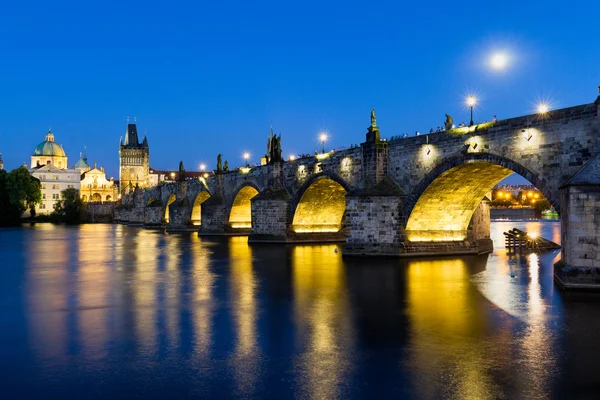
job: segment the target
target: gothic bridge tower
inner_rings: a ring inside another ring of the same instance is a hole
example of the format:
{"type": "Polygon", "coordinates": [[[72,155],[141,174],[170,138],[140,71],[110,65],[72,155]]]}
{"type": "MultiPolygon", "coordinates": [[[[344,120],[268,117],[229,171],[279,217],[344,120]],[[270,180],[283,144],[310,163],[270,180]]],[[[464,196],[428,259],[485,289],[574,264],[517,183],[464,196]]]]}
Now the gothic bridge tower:
{"type": "Polygon", "coordinates": [[[121,140],[119,149],[120,167],[120,184],[121,192],[128,192],[129,188],[135,188],[137,184],[141,188],[149,187],[149,148],[147,138],[144,136],[142,143],[139,142],[136,124],[127,124],[127,128],[124,141],[121,140]]]}

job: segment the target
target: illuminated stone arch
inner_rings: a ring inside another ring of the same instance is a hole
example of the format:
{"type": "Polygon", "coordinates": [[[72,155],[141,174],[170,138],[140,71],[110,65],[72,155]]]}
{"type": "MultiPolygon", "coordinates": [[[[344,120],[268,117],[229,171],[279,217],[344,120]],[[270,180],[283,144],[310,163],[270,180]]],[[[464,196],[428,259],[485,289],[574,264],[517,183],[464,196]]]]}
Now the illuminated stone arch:
{"type": "Polygon", "coordinates": [[[205,201],[211,196],[209,192],[205,191],[200,191],[197,196],[196,196],[192,207],[190,219],[191,224],[196,225],[201,225],[201,204],[205,201]]]}
{"type": "Polygon", "coordinates": [[[468,226],[475,211],[483,199],[492,189],[496,185],[505,178],[515,172],[521,175],[539,189],[557,209],[558,201],[554,194],[549,192],[548,185],[540,175],[532,172],[518,163],[500,156],[484,153],[475,153],[445,159],[429,173],[410,193],[405,202],[405,214],[408,218],[406,224],[406,237],[408,241],[458,241],[466,239],[468,226]]]}
{"type": "Polygon", "coordinates": [[[166,223],[169,223],[169,208],[172,203],[176,201],[177,198],[175,194],[171,194],[168,198],[166,202],[164,214],[164,219],[166,223]]]}
{"type": "Polygon", "coordinates": [[[292,230],[296,233],[339,232],[342,228],[346,205],[346,198],[347,188],[344,182],[340,179],[334,176],[324,174],[316,176],[305,184],[299,191],[293,209],[292,230]]]}
{"type": "Polygon", "coordinates": [[[251,220],[251,199],[259,194],[259,190],[252,184],[247,184],[238,190],[232,204],[229,216],[229,225],[235,229],[244,229],[251,228],[252,225],[251,220]]]}
{"type": "Polygon", "coordinates": [[[100,202],[102,201],[102,197],[100,193],[93,193],[92,198],[92,202],[100,202]]]}

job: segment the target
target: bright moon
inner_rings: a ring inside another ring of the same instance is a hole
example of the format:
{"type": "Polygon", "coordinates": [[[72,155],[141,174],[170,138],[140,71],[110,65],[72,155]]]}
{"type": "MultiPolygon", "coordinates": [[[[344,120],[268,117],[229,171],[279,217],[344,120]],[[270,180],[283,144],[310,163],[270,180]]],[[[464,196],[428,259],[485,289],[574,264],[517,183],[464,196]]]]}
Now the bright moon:
{"type": "Polygon", "coordinates": [[[501,53],[497,53],[492,56],[491,60],[491,64],[492,68],[499,70],[504,69],[507,65],[507,57],[505,54],[501,53]]]}

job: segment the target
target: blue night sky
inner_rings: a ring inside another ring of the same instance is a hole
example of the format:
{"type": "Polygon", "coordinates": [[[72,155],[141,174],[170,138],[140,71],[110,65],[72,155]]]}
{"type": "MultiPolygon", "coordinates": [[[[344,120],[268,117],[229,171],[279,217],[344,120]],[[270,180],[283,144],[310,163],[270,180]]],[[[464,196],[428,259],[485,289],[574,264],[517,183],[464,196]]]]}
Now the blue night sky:
{"type": "Polygon", "coordinates": [[[533,112],[537,99],[548,99],[553,109],[595,101],[600,80],[600,46],[598,40],[600,1],[555,2],[469,2],[350,2],[302,1],[129,2],[4,2],[0,7],[0,91],[0,148],[7,170],[29,161],[31,153],[50,126],[69,157],[69,164],[74,164],[85,145],[89,160],[105,167],[108,176],[118,177],[118,144],[125,131],[126,117],[136,116],[140,134],[147,130],[153,169],[176,169],[181,159],[188,170],[196,170],[202,161],[214,168],[218,151],[234,167],[243,163],[242,153],[249,150],[255,163],[264,154],[270,122],[282,138],[283,155],[312,152],[318,148],[318,131],[329,131],[331,148],[364,142],[371,107],[375,107],[383,137],[425,131],[442,124],[447,112],[458,122],[470,120],[463,100],[468,92],[475,92],[481,100],[475,111],[475,121],[513,117],[533,112]],[[490,69],[488,58],[499,50],[509,55],[509,66],[501,72],[490,69]]]}

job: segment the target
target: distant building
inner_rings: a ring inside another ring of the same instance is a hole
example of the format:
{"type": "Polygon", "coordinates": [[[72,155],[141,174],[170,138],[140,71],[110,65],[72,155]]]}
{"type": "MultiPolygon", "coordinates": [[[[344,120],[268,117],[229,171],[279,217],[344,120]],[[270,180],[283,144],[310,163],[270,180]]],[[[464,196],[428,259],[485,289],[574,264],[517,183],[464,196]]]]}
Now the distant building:
{"type": "Polygon", "coordinates": [[[45,141],[41,142],[34,150],[31,160],[30,168],[35,168],[42,165],[47,165],[51,164],[60,169],[64,169],[68,168],[68,160],[65,152],[61,145],[54,141],[54,135],[50,129],[45,137],[45,141]]]}
{"type": "Polygon", "coordinates": [[[90,170],[90,166],[87,162],[87,158],[85,150],[84,153],[80,153],[80,158],[77,162],[73,167],[73,169],[78,169],[82,175],[86,172],[90,170]]]}
{"type": "Polygon", "coordinates": [[[31,157],[31,167],[29,171],[31,175],[40,180],[41,185],[42,203],[36,206],[36,212],[39,214],[50,214],[54,209],[54,205],[60,198],[60,192],[68,188],[80,189],[80,178],[81,174],[78,169],[68,169],[67,158],[66,154],[62,146],[54,141],[54,134],[49,130],[46,136],[46,140],[38,145],[35,149],[31,157]]]}
{"type": "Polygon", "coordinates": [[[131,188],[138,186],[142,188],[148,187],[152,185],[149,175],[149,148],[146,136],[141,143],[139,142],[136,124],[133,124],[128,124],[125,136],[125,140],[121,142],[119,147],[120,169],[119,179],[121,187],[121,192],[126,192],[131,188]]]}
{"type": "Polygon", "coordinates": [[[113,179],[107,180],[103,168],[98,169],[94,163],[94,168],[84,172],[81,178],[81,197],[83,201],[94,202],[99,202],[114,201],[118,199],[118,189],[113,179]]]}

